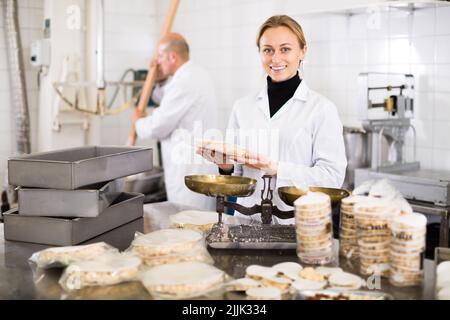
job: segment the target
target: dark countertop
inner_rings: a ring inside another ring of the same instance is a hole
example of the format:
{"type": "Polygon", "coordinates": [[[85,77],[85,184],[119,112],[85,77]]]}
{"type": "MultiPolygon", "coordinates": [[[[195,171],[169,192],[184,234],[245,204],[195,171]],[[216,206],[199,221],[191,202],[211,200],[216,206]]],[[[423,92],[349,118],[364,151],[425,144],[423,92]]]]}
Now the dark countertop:
{"type": "MultiPolygon", "coordinates": [[[[152,299],[140,283],[134,282],[112,286],[87,288],[72,294],[65,293],[57,283],[62,270],[56,269],[43,272],[34,270],[27,262],[32,253],[50,246],[19,242],[5,241],[3,235],[3,224],[0,224],[0,299],[152,299]]],[[[104,241],[124,251],[131,242],[136,231],[147,233],[159,229],[169,227],[168,216],[188,208],[165,202],[160,203],[148,204],[144,206],[144,218],[138,219],[86,242],[90,243],[104,241]]],[[[223,270],[232,277],[236,278],[243,277],[247,266],[253,264],[271,266],[277,263],[288,261],[299,262],[295,250],[246,250],[208,249],[217,267],[223,270]]],[[[433,260],[425,260],[424,265],[425,276],[424,285],[420,287],[400,288],[391,286],[386,279],[381,279],[381,290],[391,294],[397,299],[434,299],[434,288],[435,266],[433,260]]],[[[338,265],[346,271],[358,274],[358,265],[343,259],[334,262],[333,267],[338,265]]],[[[205,298],[210,299],[243,299],[243,295],[219,293],[205,298]]]]}

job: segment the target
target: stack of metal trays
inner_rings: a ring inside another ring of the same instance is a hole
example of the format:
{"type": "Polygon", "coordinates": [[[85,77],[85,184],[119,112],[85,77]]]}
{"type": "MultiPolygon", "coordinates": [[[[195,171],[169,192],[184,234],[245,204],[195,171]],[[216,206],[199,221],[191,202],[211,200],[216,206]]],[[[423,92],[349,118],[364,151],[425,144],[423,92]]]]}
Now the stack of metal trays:
{"type": "Polygon", "coordinates": [[[125,183],[122,177],[152,170],[152,148],[110,147],[92,146],[94,147],[82,147],[39,153],[13,158],[8,161],[9,183],[20,187],[18,209],[14,209],[4,214],[4,232],[6,240],[23,241],[51,245],[74,245],[85,241],[143,216],[143,195],[139,193],[124,193],[125,183]]]}
{"type": "Polygon", "coordinates": [[[163,168],[155,166],[151,171],[144,172],[136,175],[130,176],[125,179],[125,192],[140,193],[145,195],[144,199],[144,203],[151,203],[158,202],[167,201],[167,196],[165,188],[164,179],[164,173],[163,168]]]}
{"type": "Polygon", "coordinates": [[[51,189],[27,188],[20,188],[18,191],[18,208],[21,215],[28,216],[76,217],[96,217],[114,202],[121,192],[123,192],[123,180],[118,179],[108,182],[104,182],[73,190],[51,189]]]}

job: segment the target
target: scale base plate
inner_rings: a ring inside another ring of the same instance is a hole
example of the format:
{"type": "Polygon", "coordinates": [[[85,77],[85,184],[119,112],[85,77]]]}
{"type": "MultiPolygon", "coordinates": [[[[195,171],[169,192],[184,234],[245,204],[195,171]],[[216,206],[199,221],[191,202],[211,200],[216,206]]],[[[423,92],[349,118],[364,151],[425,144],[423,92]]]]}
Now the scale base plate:
{"type": "Polygon", "coordinates": [[[294,225],[274,225],[254,224],[248,225],[244,224],[236,225],[222,224],[217,223],[213,227],[206,239],[209,246],[213,248],[220,249],[296,249],[296,231],[294,225]]]}

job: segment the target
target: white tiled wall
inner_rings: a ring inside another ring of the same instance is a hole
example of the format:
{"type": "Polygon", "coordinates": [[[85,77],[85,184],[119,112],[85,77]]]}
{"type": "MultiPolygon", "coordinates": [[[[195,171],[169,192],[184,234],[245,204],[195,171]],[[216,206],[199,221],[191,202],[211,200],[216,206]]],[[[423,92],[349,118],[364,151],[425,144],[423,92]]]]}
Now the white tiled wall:
{"type": "MultiPolygon", "coordinates": [[[[105,79],[108,81],[118,81],[127,69],[147,69],[150,58],[153,53],[156,42],[160,31],[156,26],[157,13],[156,8],[157,1],[135,0],[129,2],[125,2],[121,0],[105,0],[105,79]]],[[[109,145],[122,145],[126,143],[131,125],[130,115],[133,109],[130,109],[126,112],[111,116],[105,116],[101,121],[102,125],[101,134],[101,143],[109,145]]],[[[113,107],[118,107],[125,103],[132,96],[129,89],[125,98],[122,90],[118,95],[113,107]]],[[[115,88],[107,87],[107,101],[109,102],[115,88]]],[[[131,73],[123,80],[128,81],[134,80],[131,73]]],[[[148,141],[139,141],[140,144],[148,143],[148,141]]]]}
{"type": "MultiPolygon", "coordinates": [[[[37,81],[37,70],[31,66],[28,62],[30,44],[32,40],[40,38],[41,34],[43,17],[43,0],[19,0],[18,5],[20,30],[25,62],[27,92],[30,115],[30,132],[32,149],[36,145],[37,137],[38,90],[37,81]]],[[[3,14],[1,11],[0,18],[0,186],[2,190],[5,183],[5,171],[7,164],[7,159],[15,152],[15,143],[13,133],[15,129],[15,120],[11,105],[11,99],[9,87],[9,79],[6,44],[5,43],[3,14]]]]}
{"type": "MultiPolygon", "coordinates": [[[[105,0],[105,80],[117,82],[127,68],[146,69],[160,30],[156,26],[156,1],[134,0],[127,2],[120,0],[105,0]]],[[[38,120],[38,103],[37,70],[28,63],[30,45],[33,40],[42,38],[44,11],[44,0],[19,0],[19,13],[22,39],[27,77],[27,91],[30,110],[32,151],[36,151],[38,132],[37,126],[38,120]]],[[[5,181],[7,158],[13,154],[15,150],[13,133],[15,128],[11,112],[11,104],[5,42],[3,35],[3,18],[0,14],[0,71],[0,168],[0,182],[1,190],[5,181]]],[[[101,119],[101,144],[125,144],[130,128],[130,111],[113,116],[106,116],[101,119]]],[[[127,100],[121,91],[113,106],[120,106],[127,100]]],[[[107,88],[108,102],[112,94],[113,88],[107,88]]],[[[139,143],[145,144],[152,143],[149,141],[143,141],[139,143]]],[[[132,80],[131,74],[125,80],[132,80]]]]}
{"type": "MultiPolygon", "coordinates": [[[[183,0],[173,29],[184,34],[190,43],[194,60],[209,69],[213,76],[220,100],[219,110],[224,128],[234,100],[258,87],[264,77],[254,43],[258,26],[272,14],[289,14],[300,22],[304,29],[309,48],[302,75],[310,86],[332,100],[337,106],[344,126],[359,126],[356,98],[357,94],[356,82],[358,73],[371,71],[413,73],[415,77],[416,91],[414,124],[417,131],[417,157],[425,168],[443,169],[450,170],[450,161],[447,156],[450,152],[450,40],[450,7],[431,7],[409,11],[403,9],[387,8],[368,10],[360,10],[351,15],[343,13],[327,13],[301,14],[304,10],[304,1],[279,1],[271,0],[223,1],[183,0]]],[[[158,1],[159,16],[158,22],[161,26],[168,5],[168,1],[158,1]]],[[[407,158],[412,159],[412,139],[407,140],[407,158]]]]}
{"type": "MultiPolygon", "coordinates": [[[[221,125],[224,129],[234,100],[258,88],[264,79],[255,43],[255,38],[258,27],[265,19],[274,14],[289,14],[298,20],[304,28],[309,49],[303,70],[303,76],[310,86],[335,102],[344,124],[350,126],[358,125],[356,98],[356,78],[358,73],[367,71],[406,72],[413,73],[416,81],[415,124],[418,134],[418,146],[417,155],[423,167],[450,170],[450,146],[448,137],[450,133],[450,7],[443,7],[420,9],[410,12],[404,10],[386,9],[374,16],[363,10],[353,15],[324,13],[302,14],[307,6],[306,1],[248,0],[182,0],[172,30],[182,33],[190,43],[192,59],[207,68],[212,75],[218,96],[221,125]]],[[[116,81],[127,68],[146,68],[166,15],[169,0],[147,0],[105,0],[106,18],[105,50],[106,80],[116,81]]],[[[115,116],[103,117],[102,122],[101,143],[106,144],[124,144],[130,125],[128,112],[115,116]]],[[[29,46],[29,41],[39,36],[42,17],[42,0],[21,1],[21,16],[27,20],[22,27],[25,47],[29,46]]],[[[14,149],[10,135],[9,114],[9,103],[1,103],[0,108],[0,134],[2,142],[0,146],[0,175],[2,179],[7,157],[14,149]]],[[[9,101],[8,80],[4,62],[0,62],[0,101],[9,101]]],[[[35,73],[29,68],[29,97],[36,95],[35,73]]],[[[6,61],[4,43],[3,38],[0,42],[0,61],[6,61]]],[[[34,100],[30,98],[30,110],[37,112],[34,100]]],[[[120,105],[123,101],[121,93],[115,105],[120,105]]],[[[33,134],[37,131],[32,125],[33,134]]]]}
{"type": "MultiPolygon", "coordinates": [[[[415,75],[415,118],[413,123],[417,131],[417,157],[424,168],[443,169],[450,170],[449,152],[450,116],[450,7],[433,7],[410,11],[400,10],[393,8],[381,10],[378,15],[379,23],[374,23],[369,13],[363,12],[352,15],[343,15],[339,16],[328,14],[295,16],[303,25],[310,48],[305,67],[305,78],[312,88],[316,89],[336,103],[344,125],[353,126],[359,125],[356,101],[356,77],[359,72],[375,71],[411,73],[415,75]],[[327,33],[319,25],[328,20],[333,32],[327,33]],[[347,88],[342,87],[343,82],[347,88]]],[[[407,160],[412,159],[412,134],[407,142],[407,160]]]]}

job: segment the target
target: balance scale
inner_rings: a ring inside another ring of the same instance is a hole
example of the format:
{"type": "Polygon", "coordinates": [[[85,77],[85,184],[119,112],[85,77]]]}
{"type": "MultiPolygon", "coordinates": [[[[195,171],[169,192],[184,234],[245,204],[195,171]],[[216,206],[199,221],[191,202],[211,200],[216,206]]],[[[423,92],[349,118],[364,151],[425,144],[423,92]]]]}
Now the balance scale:
{"type": "MultiPolygon", "coordinates": [[[[185,177],[185,184],[192,191],[216,198],[216,210],[218,214],[218,221],[213,227],[206,239],[209,246],[213,248],[224,249],[296,249],[296,232],[295,225],[272,225],[272,215],[282,219],[289,219],[294,217],[294,210],[282,211],[273,204],[273,191],[270,187],[270,183],[273,176],[263,175],[264,186],[261,192],[261,203],[249,208],[224,199],[229,196],[240,197],[248,197],[254,193],[256,186],[256,180],[247,177],[218,175],[194,175],[185,177]],[[248,216],[261,213],[262,223],[242,224],[224,224],[222,217],[226,208],[230,208],[248,216]]],[[[295,200],[306,193],[294,187],[282,187],[277,190],[280,197],[287,205],[293,206],[295,200]]],[[[340,189],[312,187],[310,191],[319,191],[330,195],[333,207],[338,208],[341,199],[350,195],[348,191],[340,189]]]]}

